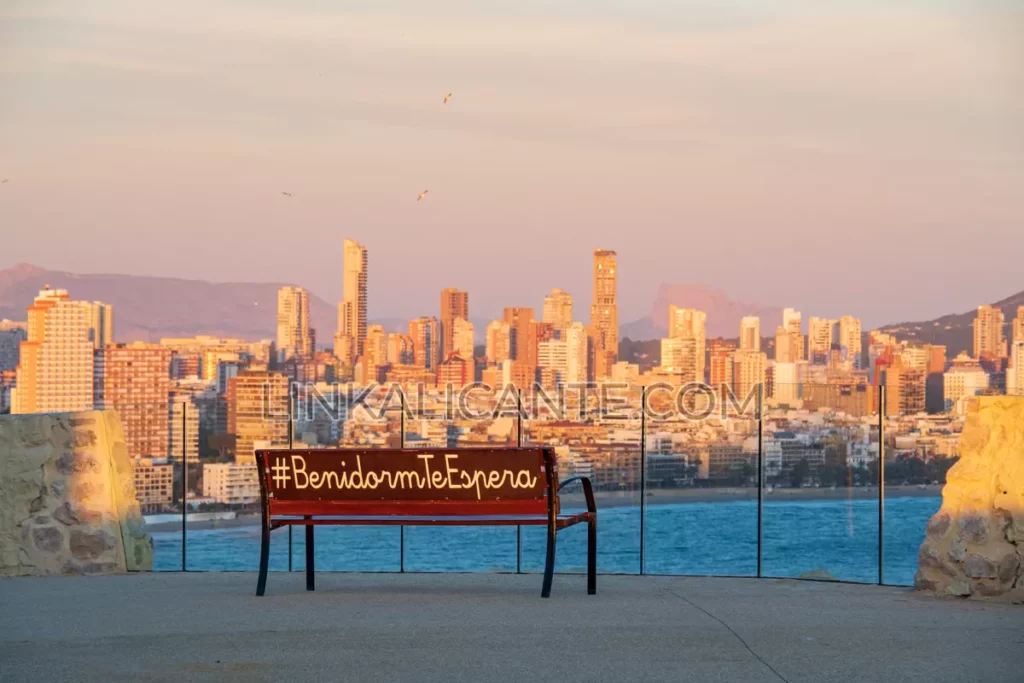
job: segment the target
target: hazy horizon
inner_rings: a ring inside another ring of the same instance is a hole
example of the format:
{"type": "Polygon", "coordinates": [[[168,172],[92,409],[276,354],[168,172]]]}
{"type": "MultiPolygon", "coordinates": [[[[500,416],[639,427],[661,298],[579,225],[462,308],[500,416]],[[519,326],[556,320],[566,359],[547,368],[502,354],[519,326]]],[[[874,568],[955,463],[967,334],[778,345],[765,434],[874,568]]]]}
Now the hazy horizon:
{"type": "Polygon", "coordinates": [[[721,290],[736,301],[800,308],[806,316],[858,315],[870,326],[961,312],[1024,290],[1019,266],[1024,240],[1024,7],[1006,0],[977,7],[965,0],[909,0],[896,7],[734,0],[712,4],[572,0],[556,7],[534,0],[485,6],[458,0],[423,5],[403,0],[352,3],[188,0],[168,6],[113,0],[89,3],[13,0],[0,9],[0,176],[0,269],[22,262],[78,273],[124,273],[229,282],[293,282],[334,303],[341,295],[341,240],[354,238],[368,247],[370,318],[434,315],[443,286],[470,291],[471,317],[490,317],[504,306],[539,306],[553,286],[572,293],[580,320],[589,317],[591,252],[599,247],[618,251],[620,320],[624,324],[647,315],[659,284],[694,283],[721,290]]]}

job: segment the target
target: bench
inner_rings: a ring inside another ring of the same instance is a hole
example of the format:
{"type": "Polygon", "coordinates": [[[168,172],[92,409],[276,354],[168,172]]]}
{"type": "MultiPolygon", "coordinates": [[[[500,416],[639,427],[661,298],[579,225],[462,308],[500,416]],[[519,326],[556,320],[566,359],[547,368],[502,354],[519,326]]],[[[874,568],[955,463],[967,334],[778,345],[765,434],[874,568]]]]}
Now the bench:
{"type": "Polygon", "coordinates": [[[268,569],[271,531],[286,526],[305,526],[306,588],[315,590],[314,527],[321,525],[469,525],[546,526],[548,532],[542,596],[549,598],[555,562],[556,532],[582,522],[588,523],[587,594],[596,594],[597,513],[590,479],[576,476],[558,483],[556,456],[551,447],[519,447],[515,448],[443,449],[370,449],[256,450],[256,457],[262,505],[262,540],[257,595],[264,596],[268,569]],[[558,492],[577,481],[583,488],[587,511],[561,513],[558,492]]]}

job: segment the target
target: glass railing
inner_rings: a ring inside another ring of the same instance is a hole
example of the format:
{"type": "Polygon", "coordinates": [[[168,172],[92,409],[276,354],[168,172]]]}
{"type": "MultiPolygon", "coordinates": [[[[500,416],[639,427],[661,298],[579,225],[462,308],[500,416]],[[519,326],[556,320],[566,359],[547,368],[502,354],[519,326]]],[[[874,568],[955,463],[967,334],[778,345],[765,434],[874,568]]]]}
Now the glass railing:
{"type": "MultiPolygon", "coordinates": [[[[911,585],[927,521],[939,507],[946,470],[956,461],[961,421],[955,414],[924,415],[905,395],[895,404],[883,399],[884,387],[804,383],[750,388],[742,398],[729,389],[661,384],[499,392],[476,387],[449,395],[444,388],[341,388],[336,398],[298,396],[267,423],[257,417],[228,421],[221,396],[192,399],[164,414],[155,406],[120,405],[130,456],[139,456],[135,483],[155,548],[154,570],[252,570],[257,566],[259,549],[259,493],[251,450],[264,447],[457,448],[551,445],[557,453],[560,479],[582,474],[593,481],[599,511],[598,568],[600,572],[805,578],[911,585]]],[[[315,529],[317,568],[326,571],[540,571],[544,561],[544,527],[468,527],[320,526],[315,529]]],[[[305,568],[305,531],[298,527],[273,532],[270,569],[300,571],[305,568]]],[[[586,563],[586,529],[581,525],[558,534],[557,571],[581,572],[586,563]]],[[[578,484],[560,493],[563,511],[583,509],[584,499],[578,484]]]]}

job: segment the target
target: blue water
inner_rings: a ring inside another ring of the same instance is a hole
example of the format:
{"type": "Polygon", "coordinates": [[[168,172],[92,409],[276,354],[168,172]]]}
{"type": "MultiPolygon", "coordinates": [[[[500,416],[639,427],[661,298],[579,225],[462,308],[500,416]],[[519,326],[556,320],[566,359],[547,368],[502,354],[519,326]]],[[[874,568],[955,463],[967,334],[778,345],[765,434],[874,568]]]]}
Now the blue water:
{"type": "MultiPolygon", "coordinates": [[[[874,500],[765,502],[764,508],[763,573],[767,576],[790,577],[814,570],[825,570],[838,579],[873,583],[878,580],[878,505],[874,500]]],[[[757,569],[757,510],[755,501],[651,504],[646,507],[645,573],[665,574],[756,576],[757,569]]],[[[516,529],[512,527],[408,527],[403,530],[405,571],[516,571],[516,529]]],[[[318,571],[400,571],[402,530],[396,527],[352,527],[317,527],[316,562],[318,571]]],[[[917,554],[929,518],[939,509],[941,497],[890,498],[886,501],[884,580],[889,584],[910,585],[917,567],[917,554]]],[[[259,527],[188,531],[187,566],[190,570],[252,571],[258,568],[259,527]]],[[[640,506],[601,508],[599,499],[598,569],[610,573],[640,573],[640,506]]],[[[586,558],[586,525],[580,525],[558,532],[557,571],[583,572],[586,558]]],[[[181,570],[181,532],[155,532],[155,569],[181,570]]],[[[522,571],[540,571],[543,563],[545,530],[541,527],[522,528],[522,571]]],[[[272,533],[271,570],[288,570],[288,530],[282,529],[272,533]]],[[[303,529],[295,529],[292,544],[294,570],[304,570],[303,529]]]]}

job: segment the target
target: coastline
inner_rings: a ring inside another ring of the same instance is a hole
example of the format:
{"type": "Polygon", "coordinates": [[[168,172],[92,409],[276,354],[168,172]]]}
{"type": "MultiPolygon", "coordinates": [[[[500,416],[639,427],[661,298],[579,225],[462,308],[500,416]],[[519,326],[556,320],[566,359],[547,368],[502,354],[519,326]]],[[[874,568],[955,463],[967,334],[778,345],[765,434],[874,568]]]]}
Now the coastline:
{"type": "MultiPolygon", "coordinates": [[[[685,503],[705,503],[746,501],[757,502],[757,489],[746,488],[676,489],[653,489],[648,492],[647,503],[657,505],[685,503]]],[[[833,489],[813,488],[783,488],[764,492],[764,503],[802,501],[878,500],[878,487],[854,487],[833,489]]],[[[259,514],[248,514],[229,519],[188,521],[187,528],[195,531],[241,528],[258,528],[260,523],[259,514]]],[[[640,495],[638,491],[618,492],[607,492],[599,491],[595,493],[598,510],[639,505],[640,495]]],[[[886,498],[919,497],[941,497],[942,485],[916,486],[885,486],[886,498]]],[[[146,524],[147,531],[162,533],[181,531],[180,517],[178,521],[146,524]]],[[[564,493],[560,497],[564,504],[574,507],[582,506],[584,499],[582,493],[564,493]]]]}

